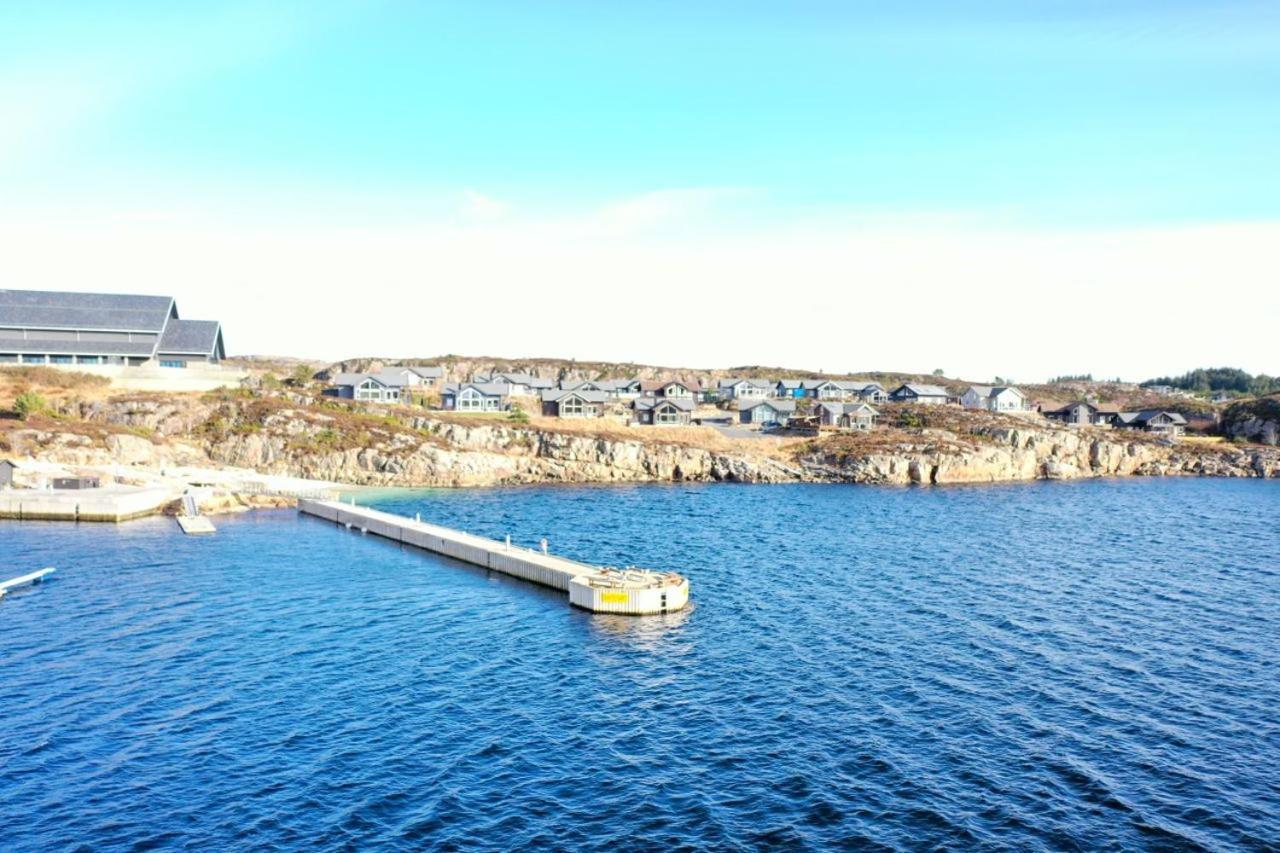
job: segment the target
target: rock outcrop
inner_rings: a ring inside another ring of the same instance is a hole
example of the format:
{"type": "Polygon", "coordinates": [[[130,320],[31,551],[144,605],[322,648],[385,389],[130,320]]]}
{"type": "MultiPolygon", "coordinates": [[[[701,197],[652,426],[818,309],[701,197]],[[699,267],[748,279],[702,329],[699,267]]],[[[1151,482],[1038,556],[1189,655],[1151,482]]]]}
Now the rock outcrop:
{"type": "Polygon", "coordinates": [[[10,432],[13,450],[68,464],[140,466],[223,465],[270,474],[371,486],[480,486],[553,482],[582,483],[701,481],[920,484],[979,483],[1135,475],[1257,477],[1280,477],[1280,451],[1267,447],[1163,441],[1137,434],[1026,422],[1013,419],[962,420],[954,429],[883,430],[839,440],[826,438],[779,448],[773,442],[709,442],[701,447],[691,430],[689,440],[657,440],[646,430],[603,436],[573,430],[555,431],[507,421],[463,422],[429,415],[380,417],[333,407],[298,405],[293,400],[124,399],[86,405],[83,420],[110,430],[94,437],[49,429],[10,432]]]}

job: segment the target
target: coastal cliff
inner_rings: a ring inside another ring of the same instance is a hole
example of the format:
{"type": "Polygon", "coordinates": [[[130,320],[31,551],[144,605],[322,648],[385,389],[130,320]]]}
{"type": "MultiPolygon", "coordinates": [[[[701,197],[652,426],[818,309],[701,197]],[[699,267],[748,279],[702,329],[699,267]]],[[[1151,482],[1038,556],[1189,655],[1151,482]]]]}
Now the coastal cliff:
{"type": "Polygon", "coordinates": [[[63,464],[156,467],[183,465],[235,466],[262,473],[369,486],[485,486],[505,484],[724,481],[752,483],[819,482],[902,484],[982,483],[1138,475],[1175,476],[1280,477],[1280,451],[1268,447],[1165,441],[1134,433],[1064,427],[1025,419],[948,413],[948,428],[888,429],[810,439],[727,439],[708,427],[660,429],[549,422],[536,424],[402,412],[373,414],[283,397],[269,399],[137,398],[93,402],[63,413],[67,421],[9,432],[11,449],[63,464]],[[103,432],[68,428],[72,422],[99,427],[103,432]]]}

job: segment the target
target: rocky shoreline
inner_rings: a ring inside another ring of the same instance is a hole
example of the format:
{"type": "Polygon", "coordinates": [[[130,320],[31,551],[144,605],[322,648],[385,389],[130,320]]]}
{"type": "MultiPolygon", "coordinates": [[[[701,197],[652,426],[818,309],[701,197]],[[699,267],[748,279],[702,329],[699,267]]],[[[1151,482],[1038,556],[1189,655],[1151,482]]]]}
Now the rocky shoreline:
{"type": "Polygon", "coordinates": [[[245,409],[189,401],[132,400],[97,403],[80,413],[82,421],[122,430],[98,437],[46,427],[10,431],[12,451],[68,466],[120,466],[156,470],[180,466],[249,469],[260,474],[362,486],[395,487],[469,487],[542,483],[708,482],[777,483],[791,482],[942,485],[1125,476],[1197,476],[1274,478],[1280,475],[1280,450],[1270,447],[1164,441],[1134,434],[1016,422],[980,425],[963,434],[945,430],[923,430],[887,442],[798,441],[785,447],[716,449],[685,442],[595,436],[502,422],[457,423],[425,415],[400,420],[368,419],[353,425],[314,408],[279,405],[250,418],[245,409]]]}

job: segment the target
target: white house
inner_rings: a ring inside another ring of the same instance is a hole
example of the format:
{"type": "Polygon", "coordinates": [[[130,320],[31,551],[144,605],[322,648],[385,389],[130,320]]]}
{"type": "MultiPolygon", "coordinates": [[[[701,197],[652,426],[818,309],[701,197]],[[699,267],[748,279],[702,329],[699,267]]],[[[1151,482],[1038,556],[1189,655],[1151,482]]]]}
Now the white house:
{"type": "Polygon", "coordinates": [[[736,399],[740,400],[768,398],[774,394],[775,383],[769,380],[753,379],[725,379],[718,382],[719,395],[724,399],[736,399]]]}
{"type": "Polygon", "coordinates": [[[997,412],[1013,412],[1028,411],[1030,406],[1025,394],[1014,386],[989,386],[976,385],[968,387],[961,399],[961,404],[967,408],[982,409],[997,412]]]}

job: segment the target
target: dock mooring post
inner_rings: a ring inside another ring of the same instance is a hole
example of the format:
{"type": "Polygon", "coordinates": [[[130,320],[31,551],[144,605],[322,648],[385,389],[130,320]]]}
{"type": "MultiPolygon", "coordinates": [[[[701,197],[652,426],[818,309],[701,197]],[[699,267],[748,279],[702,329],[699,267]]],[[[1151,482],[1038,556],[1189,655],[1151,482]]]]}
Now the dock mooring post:
{"type": "Polygon", "coordinates": [[[509,551],[511,547],[511,538],[510,534],[506,534],[505,539],[505,549],[509,551]]]}
{"type": "Polygon", "coordinates": [[[548,541],[545,537],[540,540],[541,551],[544,555],[549,553],[548,550],[548,541]]]}

